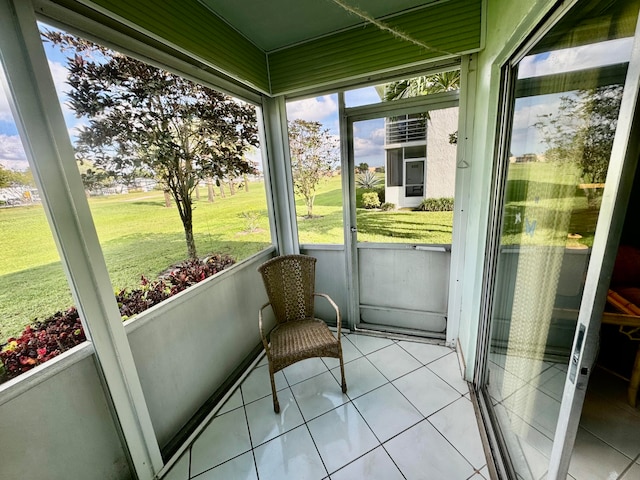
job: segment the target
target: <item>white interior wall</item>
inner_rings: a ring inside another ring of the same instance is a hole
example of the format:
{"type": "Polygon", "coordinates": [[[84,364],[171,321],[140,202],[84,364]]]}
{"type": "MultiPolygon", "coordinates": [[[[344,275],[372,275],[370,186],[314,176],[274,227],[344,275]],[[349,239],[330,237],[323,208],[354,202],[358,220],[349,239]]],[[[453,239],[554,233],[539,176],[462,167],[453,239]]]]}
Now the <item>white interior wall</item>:
{"type": "Polygon", "coordinates": [[[100,380],[91,346],[86,344],[69,353],[71,358],[57,358],[39,368],[40,372],[32,371],[21,382],[29,381],[30,386],[16,396],[11,390],[20,386],[7,384],[0,386],[0,479],[37,479],[58,480],[81,479],[125,480],[132,477],[100,380]],[[63,363],[65,368],[57,369],[56,363],[63,363]],[[42,379],[43,368],[48,370],[42,379]]]}

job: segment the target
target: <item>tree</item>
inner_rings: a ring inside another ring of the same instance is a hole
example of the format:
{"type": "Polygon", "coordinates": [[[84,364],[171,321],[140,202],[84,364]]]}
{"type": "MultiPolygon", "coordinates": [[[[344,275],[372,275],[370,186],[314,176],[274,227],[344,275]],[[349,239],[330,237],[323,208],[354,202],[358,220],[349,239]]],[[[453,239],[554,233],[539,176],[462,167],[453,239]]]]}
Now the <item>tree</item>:
{"type": "Polygon", "coordinates": [[[460,70],[445,72],[429,75],[416,77],[409,79],[405,79],[389,83],[384,86],[383,97],[383,101],[390,101],[395,100],[456,90],[460,88],[460,70]]]}
{"type": "Polygon", "coordinates": [[[289,122],[289,137],[292,173],[295,192],[304,197],[307,210],[307,218],[313,218],[313,206],[316,194],[316,189],[321,180],[329,175],[338,161],[338,140],[329,133],[328,129],[323,129],[320,123],[297,119],[289,122]]]}
{"type": "Polygon", "coordinates": [[[19,171],[8,169],[6,169],[0,164],[0,188],[14,186],[35,187],[35,182],[31,171],[29,167],[24,171],[19,171]]]}
{"type": "MultiPolygon", "coordinates": [[[[534,125],[540,133],[543,141],[546,145],[545,160],[551,162],[571,162],[578,167],[582,184],[599,184],[605,182],[620,108],[623,90],[623,85],[607,85],[589,89],[579,90],[573,95],[562,96],[557,112],[538,116],[539,120],[534,125]]],[[[592,188],[584,188],[589,206],[596,207],[596,190],[592,188]]]]}
{"type": "Polygon", "coordinates": [[[4,188],[10,185],[11,181],[10,172],[7,170],[1,165],[0,166],[0,188],[4,188]]]}
{"type": "MultiPolygon", "coordinates": [[[[383,101],[391,101],[395,100],[439,93],[456,90],[460,89],[460,70],[444,72],[423,76],[400,80],[384,85],[383,94],[383,101]]],[[[449,144],[457,144],[458,138],[458,131],[449,134],[449,144]]],[[[429,112],[424,112],[424,119],[430,120],[429,112]]]]}
{"type": "Polygon", "coordinates": [[[65,33],[51,31],[42,33],[44,37],[65,51],[73,53],[67,59],[69,93],[69,104],[78,117],[89,116],[89,124],[81,129],[76,142],[76,157],[93,161],[96,167],[119,179],[137,177],[151,174],[165,187],[175,202],[183,225],[189,258],[198,258],[193,233],[193,208],[192,195],[200,179],[213,178],[220,182],[255,171],[254,167],[244,159],[244,153],[249,147],[259,145],[255,109],[230,97],[166,71],[65,33]]]}
{"type": "Polygon", "coordinates": [[[356,168],[356,170],[357,172],[362,174],[368,171],[369,170],[369,166],[368,164],[363,162],[364,163],[360,163],[356,168]]]}

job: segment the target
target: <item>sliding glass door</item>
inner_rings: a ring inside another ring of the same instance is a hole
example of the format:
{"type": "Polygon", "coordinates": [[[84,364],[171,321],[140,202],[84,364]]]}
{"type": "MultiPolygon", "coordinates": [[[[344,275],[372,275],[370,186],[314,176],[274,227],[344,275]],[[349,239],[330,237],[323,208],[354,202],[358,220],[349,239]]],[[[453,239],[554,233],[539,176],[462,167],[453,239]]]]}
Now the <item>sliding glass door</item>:
{"type": "Polygon", "coordinates": [[[485,310],[490,327],[485,342],[485,368],[480,379],[481,393],[496,428],[498,442],[509,460],[506,469],[515,479],[565,478],[585,387],[596,355],[597,330],[606,286],[598,282],[602,266],[612,255],[609,247],[615,234],[612,223],[629,134],[630,114],[621,115],[623,100],[632,100],[637,87],[631,62],[638,8],[636,2],[582,1],[505,68],[506,88],[501,162],[496,171],[494,224],[488,261],[489,280],[485,286],[485,310]]]}

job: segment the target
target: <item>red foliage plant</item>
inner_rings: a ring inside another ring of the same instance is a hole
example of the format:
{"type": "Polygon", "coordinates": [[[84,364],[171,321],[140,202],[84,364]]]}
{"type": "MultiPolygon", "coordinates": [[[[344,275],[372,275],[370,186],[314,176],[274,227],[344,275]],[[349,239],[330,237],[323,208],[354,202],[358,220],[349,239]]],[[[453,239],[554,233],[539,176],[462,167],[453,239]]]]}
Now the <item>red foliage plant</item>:
{"type": "MultiPolygon", "coordinates": [[[[0,345],[0,360],[4,366],[4,379],[13,378],[43,363],[86,340],[86,336],[77,311],[74,306],[65,311],[57,313],[43,321],[27,326],[19,337],[10,337],[4,345],[0,345]]],[[[203,260],[189,260],[175,266],[157,280],[151,281],[142,276],[140,289],[123,289],[115,293],[121,316],[125,320],[155,305],[235,263],[232,257],[225,255],[213,255],[203,260]]],[[[0,381],[4,380],[0,370],[0,381]]]]}
{"type": "Polygon", "coordinates": [[[77,310],[74,306],[63,312],[58,312],[43,322],[37,322],[32,325],[27,326],[20,336],[9,338],[6,344],[0,353],[0,358],[4,365],[6,378],[12,378],[40,364],[45,362],[76,345],[86,340],[77,310]]]}

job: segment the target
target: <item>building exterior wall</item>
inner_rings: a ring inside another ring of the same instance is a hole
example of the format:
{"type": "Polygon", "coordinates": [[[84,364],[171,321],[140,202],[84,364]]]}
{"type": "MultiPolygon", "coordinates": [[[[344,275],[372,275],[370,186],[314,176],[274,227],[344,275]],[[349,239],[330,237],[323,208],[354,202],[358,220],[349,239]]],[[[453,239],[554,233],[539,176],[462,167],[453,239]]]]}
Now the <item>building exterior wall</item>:
{"type": "Polygon", "coordinates": [[[431,198],[454,197],[455,190],[456,154],[456,145],[450,142],[450,135],[458,130],[458,107],[453,108],[431,111],[427,129],[427,146],[426,179],[425,198],[431,198]]]}

